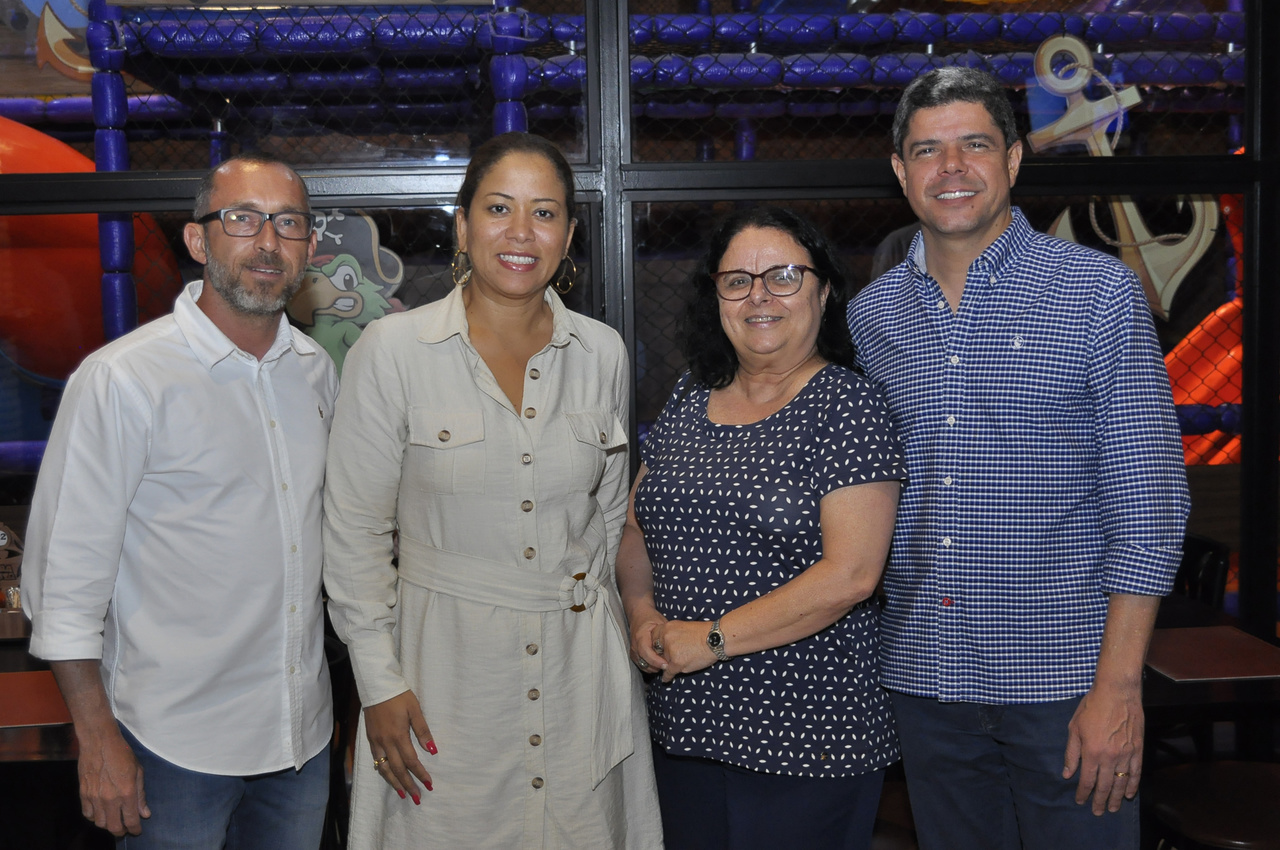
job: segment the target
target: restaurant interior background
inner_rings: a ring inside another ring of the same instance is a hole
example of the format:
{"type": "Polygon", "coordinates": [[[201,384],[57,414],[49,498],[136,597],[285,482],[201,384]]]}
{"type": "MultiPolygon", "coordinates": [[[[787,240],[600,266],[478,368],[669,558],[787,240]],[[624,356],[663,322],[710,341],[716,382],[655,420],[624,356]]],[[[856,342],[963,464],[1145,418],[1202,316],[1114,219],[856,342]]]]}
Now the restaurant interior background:
{"type": "Polygon", "coordinates": [[[569,305],[610,323],[626,338],[635,370],[633,427],[642,439],[683,367],[673,338],[687,275],[715,218],[735,205],[774,201],[801,209],[835,239],[862,286],[915,220],[888,165],[890,118],[902,87],[923,70],[955,63],[987,68],[1007,84],[1028,149],[1014,196],[1035,226],[1122,257],[1143,279],[1173,381],[1193,498],[1190,532],[1226,543],[1232,555],[1225,605],[1247,632],[1276,641],[1280,469],[1280,259],[1271,241],[1280,230],[1279,4],[1266,0],[529,0],[417,6],[372,5],[219,7],[214,3],[0,0],[0,519],[16,546],[43,444],[66,377],[84,355],[135,323],[167,312],[183,280],[197,274],[179,240],[201,172],[222,157],[255,147],[284,157],[306,176],[320,220],[320,246],[308,285],[289,313],[339,357],[368,320],[441,297],[450,285],[452,201],[472,148],[496,132],[524,128],[556,140],[574,164],[580,203],[573,255],[579,275],[569,305]]]}

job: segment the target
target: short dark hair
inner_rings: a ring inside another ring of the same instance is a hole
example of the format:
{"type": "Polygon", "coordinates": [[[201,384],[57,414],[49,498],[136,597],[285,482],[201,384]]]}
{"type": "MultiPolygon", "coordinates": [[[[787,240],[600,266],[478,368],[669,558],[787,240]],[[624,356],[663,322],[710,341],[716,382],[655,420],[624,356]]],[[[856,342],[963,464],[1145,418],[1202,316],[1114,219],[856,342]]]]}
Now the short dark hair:
{"type": "Polygon", "coordinates": [[[820,282],[830,287],[816,342],[819,354],[828,361],[850,368],[854,366],[854,349],[846,319],[846,307],[850,294],[848,275],[838,253],[825,236],[808,220],[785,208],[765,205],[749,207],[731,213],[720,222],[711,235],[708,247],[689,278],[691,296],[680,326],[681,345],[694,381],[711,389],[722,388],[731,383],[738,369],[738,356],[721,324],[718,298],[713,277],[731,241],[743,231],[754,228],[778,230],[790,236],[809,253],[814,271],[820,282]]]}
{"type": "Polygon", "coordinates": [[[941,106],[956,102],[966,102],[980,104],[987,110],[996,126],[1003,134],[1006,148],[1011,148],[1018,138],[1014,114],[1005,89],[995,77],[982,70],[961,66],[952,66],[933,70],[915,79],[904,90],[894,115],[892,126],[892,139],[895,151],[899,157],[903,156],[903,147],[912,117],[921,109],[941,106]]]}
{"type": "Polygon", "coordinates": [[[467,215],[479,184],[491,169],[509,153],[527,153],[540,155],[551,164],[564,190],[566,210],[569,218],[573,219],[575,187],[572,169],[560,150],[551,142],[541,136],[522,132],[509,132],[494,137],[481,144],[473,153],[467,168],[463,183],[456,197],[455,206],[467,215]]]}
{"type": "Polygon", "coordinates": [[[297,178],[302,189],[306,213],[311,211],[309,192],[305,182],[292,166],[280,158],[271,154],[260,152],[244,152],[224,161],[204,175],[198,186],[193,209],[193,217],[196,221],[210,212],[211,197],[215,188],[217,172],[225,166],[238,163],[265,165],[278,165],[287,169],[297,178]]]}

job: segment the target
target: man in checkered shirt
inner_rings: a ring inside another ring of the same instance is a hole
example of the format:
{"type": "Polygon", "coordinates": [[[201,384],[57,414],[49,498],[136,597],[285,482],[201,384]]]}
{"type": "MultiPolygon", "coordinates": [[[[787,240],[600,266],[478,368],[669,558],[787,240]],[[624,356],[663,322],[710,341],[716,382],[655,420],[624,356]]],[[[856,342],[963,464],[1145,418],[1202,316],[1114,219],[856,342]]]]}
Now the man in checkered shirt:
{"type": "Polygon", "coordinates": [[[1142,763],[1141,673],[1159,599],[1172,589],[1189,505],[1179,430],[1150,312],[1134,273],[1112,257],[1034,231],[1009,200],[1022,155],[1008,98],[999,83],[984,72],[954,66],[924,75],[905,89],[893,123],[893,167],[922,228],[906,258],[857,296],[847,312],[861,367],[884,392],[904,446],[910,480],[903,494],[885,583],[888,599],[883,619],[882,682],[892,693],[921,848],[1137,848],[1139,832],[1136,798],[1142,763]]]}

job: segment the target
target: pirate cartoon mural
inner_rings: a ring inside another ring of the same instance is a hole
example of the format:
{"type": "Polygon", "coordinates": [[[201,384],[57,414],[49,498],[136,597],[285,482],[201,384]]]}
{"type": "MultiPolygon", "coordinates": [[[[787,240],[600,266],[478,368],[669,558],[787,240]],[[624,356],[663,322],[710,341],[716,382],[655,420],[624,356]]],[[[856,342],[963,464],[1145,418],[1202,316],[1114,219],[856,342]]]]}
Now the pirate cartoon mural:
{"type": "Polygon", "coordinates": [[[396,253],[380,245],[377,227],[372,219],[360,212],[331,210],[317,213],[317,250],[299,291],[288,306],[289,315],[320,345],[331,355],[340,374],[347,353],[368,323],[389,313],[403,311],[405,307],[393,295],[403,281],[404,264],[396,253]]]}

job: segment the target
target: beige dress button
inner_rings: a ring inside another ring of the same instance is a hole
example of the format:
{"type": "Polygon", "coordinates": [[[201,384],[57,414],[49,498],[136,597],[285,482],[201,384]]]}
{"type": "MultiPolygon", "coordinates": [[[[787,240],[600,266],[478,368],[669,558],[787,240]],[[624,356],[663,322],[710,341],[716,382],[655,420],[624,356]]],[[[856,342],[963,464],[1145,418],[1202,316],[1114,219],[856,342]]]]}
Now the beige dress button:
{"type": "Polygon", "coordinates": [[[523,552],[524,557],[527,559],[533,559],[536,554],[536,550],[532,547],[527,547],[523,552]]]}
{"type": "Polygon", "coordinates": [[[607,434],[602,431],[599,435],[600,442],[603,444],[607,442],[607,434]]]}
{"type": "Polygon", "coordinates": [[[448,442],[452,436],[448,430],[441,430],[437,435],[440,442],[448,442]]]}
{"type": "Polygon", "coordinates": [[[539,651],[539,647],[537,643],[532,643],[526,646],[526,650],[527,654],[531,656],[536,655],[539,651]]]}
{"type": "Polygon", "coordinates": [[[536,417],[536,410],[533,408],[526,408],[524,412],[524,416],[528,419],[532,419],[536,417]]]}
{"type": "Polygon", "coordinates": [[[522,454],[521,460],[522,464],[527,465],[531,464],[532,460],[532,456],[528,453],[522,454]]]}
{"type": "Polygon", "coordinates": [[[531,500],[523,500],[520,506],[523,512],[529,512],[533,509],[534,505],[531,500]]]}
{"type": "Polygon", "coordinates": [[[540,378],[540,371],[536,368],[531,368],[529,371],[529,376],[532,380],[536,380],[540,378]]]}
{"type": "Polygon", "coordinates": [[[528,699],[532,701],[537,701],[540,697],[540,690],[536,689],[530,689],[527,694],[528,699]]]}
{"type": "Polygon", "coordinates": [[[531,783],[532,787],[536,789],[540,789],[544,786],[544,782],[543,778],[539,777],[534,777],[531,783]]]}
{"type": "Polygon", "coordinates": [[[534,734],[529,737],[529,741],[530,745],[534,746],[538,746],[542,743],[542,739],[540,735],[534,734]]]}
{"type": "Polygon", "coordinates": [[[281,486],[282,491],[286,491],[289,489],[287,483],[283,483],[281,486]]]}

